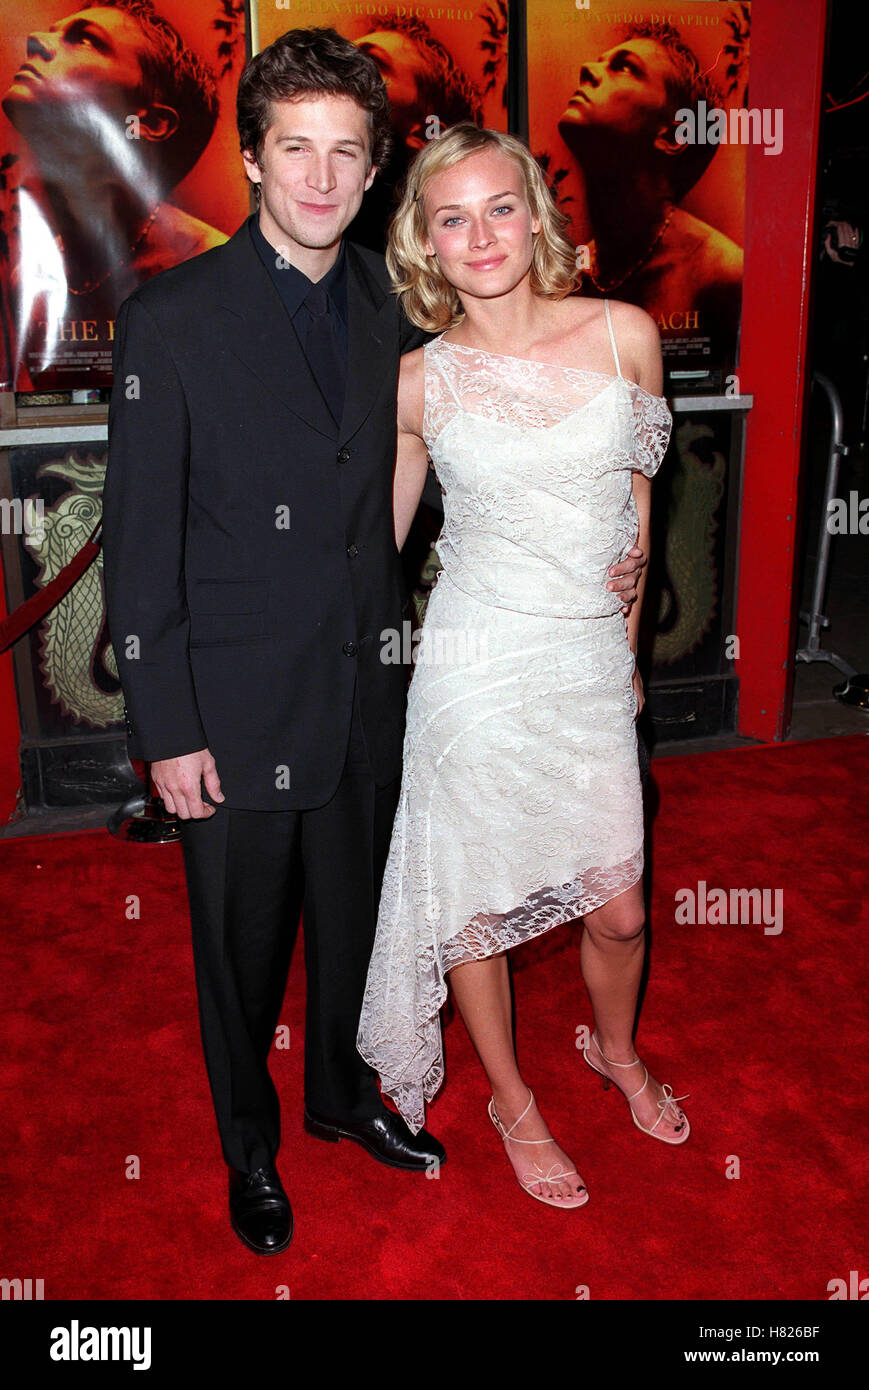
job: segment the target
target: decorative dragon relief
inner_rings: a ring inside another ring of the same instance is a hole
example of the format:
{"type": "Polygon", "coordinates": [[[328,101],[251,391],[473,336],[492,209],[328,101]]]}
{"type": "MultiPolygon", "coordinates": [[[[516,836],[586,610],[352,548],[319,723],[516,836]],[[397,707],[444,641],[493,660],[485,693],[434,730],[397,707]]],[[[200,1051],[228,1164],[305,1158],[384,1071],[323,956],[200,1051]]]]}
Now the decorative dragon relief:
{"type": "Polygon", "coordinates": [[[716,516],[725,485],[726,459],[716,448],[709,463],[692,448],[698,440],[715,438],[710,426],[688,419],[675,430],[679,467],[672,471],[665,546],[665,587],[662,591],[652,655],[654,664],[673,664],[696,648],[710,628],[716,613],[718,601],[718,579],[715,557],[716,516]]]}
{"type": "MultiPolygon", "coordinates": [[[[108,640],[102,582],[103,555],[101,551],[65,597],[47,614],[41,625],[39,665],[52,700],[69,717],[101,729],[123,720],[123,701],[114,653],[108,640]]],[[[89,454],[83,459],[70,452],[63,458],[40,466],[38,479],[50,476],[61,478],[71,486],[51,507],[44,507],[42,525],[24,536],[24,542],[39,568],[37,587],[44,587],[61,571],[88,539],[102,516],[102,498],[106,461],[89,454]]]]}

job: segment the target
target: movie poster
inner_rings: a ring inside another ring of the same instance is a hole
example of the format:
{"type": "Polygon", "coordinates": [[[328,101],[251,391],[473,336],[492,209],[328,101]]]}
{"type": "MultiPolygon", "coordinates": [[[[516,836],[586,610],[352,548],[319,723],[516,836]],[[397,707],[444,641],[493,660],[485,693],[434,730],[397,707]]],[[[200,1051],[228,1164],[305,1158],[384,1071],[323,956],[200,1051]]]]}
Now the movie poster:
{"type": "Polygon", "coordinates": [[[87,7],[58,0],[21,0],[0,10],[0,296],[2,311],[0,390],[59,390],[110,385],[112,340],[117,307],[138,285],[158,272],[225,241],[249,213],[249,193],[237,147],[234,94],[245,59],[245,0],[154,0],[153,7],[115,0],[87,7]]]}
{"type": "Polygon", "coordinates": [[[529,144],[543,165],[557,202],[569,217],[585,294],[637,303],[655,318],[661,334],[668,384],[723,390],[737,359],[742,283],[746,141],[758,139],[773,158],[781,144],[780,113],[747,113],[750,4],[725,0],[636,0],[629,8],[602,0],[527,0],[529,144]]]}
{"type": "Polygon", "coordinates": [[[443,130],[464,120],[507,131],[508,29],[508,0],[470,0],[466,6],[447,7],[382,0],[362,4],[339,0],[292,0],[292,5],[276,5],[273,0],[252,0],[252,38],[255,50],[262,49],[290,27],[330,26],[368,52],[381,70],[389,94],[395,143],[390,165],[378,175],[348,233],[349,239],[381,252],[385,248],[386,228],[407,168],[415,152],[443,130]]]}

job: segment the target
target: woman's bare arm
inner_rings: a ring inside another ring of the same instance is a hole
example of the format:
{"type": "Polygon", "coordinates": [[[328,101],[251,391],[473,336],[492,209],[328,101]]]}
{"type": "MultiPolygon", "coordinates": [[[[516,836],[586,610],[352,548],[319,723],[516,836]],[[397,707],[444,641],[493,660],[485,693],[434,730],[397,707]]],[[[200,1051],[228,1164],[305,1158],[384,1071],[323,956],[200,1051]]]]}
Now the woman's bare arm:
{"type": "Polygon", "coordinates": [[[395,540],[399,551],[403,547],[419,504],[426,478],[428,466],[428,452],[422,436],[422,423],[424,403],[424,382],[423,349],[418,349],[401,357],[398,390],[398,420],[397,453],[393,493],[395,540]]]}
{"type": "MultiPolygon", "coordinates": [[[[649,555],[650,545],[651,479],[635,470],[632,474],[633,495],[639,519],[638,545],[646,557],[649,555]]],[[[647,571],[645,566],[636,580],[637,598],[633,605],[627,618],[627,631],[629,643],[632,651],[636,657],[640,622],[647,571]]]]}
{"type": "MultiPolygon", "coordinates": [[[[619,304],[619,314],[614,319],[614,328],[624,346],[623,354],[624,360],[623,371],[651,395],[660,396],[663,386],[663,364],[659,331],[653,319],[638,306],[619,304]]],[[[651,537],[650,527],[652,480],[641,472],[632,472],[632,489],[639,520],[638,545],[648,559],[650,553],[651,537]]],[[[637,580],[637,598],[627,618],[627,635],[632,652],[636,657],[647,569],[644,567],[637,580]]]]}

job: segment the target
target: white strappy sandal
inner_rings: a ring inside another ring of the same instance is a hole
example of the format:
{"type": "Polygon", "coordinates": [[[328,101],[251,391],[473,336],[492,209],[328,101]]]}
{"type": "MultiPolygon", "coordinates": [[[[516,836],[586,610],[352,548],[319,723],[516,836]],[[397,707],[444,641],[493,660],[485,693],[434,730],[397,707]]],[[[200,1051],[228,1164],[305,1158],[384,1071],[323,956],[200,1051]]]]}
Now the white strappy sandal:
{"type": "MultiPolygon", "coordinates": [[[[643,1132],[669,1145],[680,1145],[688,1139],[690,1132],[690,1123],[678,1105],[679,1101],[688,1098],[688,1094],[675,1098],[671,1086],[662,1083],[663,1099],[659,1099],[657,1103],[660,1111],[658,1118],[651,1127],[647,1128],[640,1123],[633,1109],[632,1101],[640,1095],[648,1083],[649,1078],[647,1068],[637,1056],[632,1063],[620,1063],[607,1059],[594,1032],[592,1038],[602,1058],[609,1066],[627,1068],[641,1063],[644,1067],[644,1083],[632,1096],[626,1096],[634,1123],[643,1132]],[[684,1130],[675,1137],[670,1137],[654,1132],[665,1116],[675,1124],[684,1124],[684,1130]]],[[[603,1078],[603,1089],[607,1089],[613,1084],[613,1080],[591,1062],[587,1046],[583,1051],[583,1055],[590,1068],[603,1078]]]]}
{"type": "MultiPolygon", "coordinates": [[[[535,1164],[535,1171],[524,1174],[521,1180],[517,1177],[520,1187],[536,1200],[548,1205],[566,1209],[575,1209],[585,1205],[589,1199],[588,1189],[582,1184],[583,1195],[564,1198],[537,1194],[530,1190],[533,1184],[553,1183],[574,1176],[581,1176],[574,1170],[564,1171],[560,1163],[555,1163],[546,1174],[535,1164]]],[[[489,1116],[505,1143],[538,1144],[554,1142],[551,1138],[542,1140],[529,1140],[513,1137],[513,1131],[529,1111],[534,1102],[533,1093],[529,1092],[529,1103],[509,1130],[505,1130],[494,1108],[494,1097],[490,1101],[488,1107],[489,1116]]]]}

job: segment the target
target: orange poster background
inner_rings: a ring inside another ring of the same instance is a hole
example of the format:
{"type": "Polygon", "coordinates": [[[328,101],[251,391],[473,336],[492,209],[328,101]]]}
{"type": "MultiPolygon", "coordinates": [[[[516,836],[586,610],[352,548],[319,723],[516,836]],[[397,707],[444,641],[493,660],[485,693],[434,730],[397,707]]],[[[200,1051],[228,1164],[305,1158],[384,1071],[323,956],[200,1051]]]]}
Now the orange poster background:
{"type": "MultiPolygon", "coordinates": [[[[579,83],[582,62],[592,62],[620,41],[628,25],[645,20],[672,24],[684,43],[695,52],[702,73],[706,71],[721,91],[723,110],[750,105],[747,90],[747,61],[738,72],[731,72],[733,32],[728,15],[746,25],[751,5],[710,0],[678,0],[664,5],[651,0],[633,0],[629,6],[592,0],[588,8],[578,8],[576,0],[527,0],[529,143],[535,156],[549,155],[547,174],[550,185],[558,174],[558,200],[571,222],[572,239],[579,248],[594,235],[589,219],[581,168],[559,133],[557,123],[579,83]]],[[[741,246],[744,240],[745,146],[721,143],[700,178],[677,204],[741,246]]],[[[735,361],[736,342],[705,341],[710,366],[735,361]]],[[[665,352],[679,335],[660,324],[665,352]]],[[[672,304],[673,311],[684,310],[685,304],[672,304]]]]}
{"type": "MultiPolygon", "coordinates": [[[[588,238],[582,180],[577,164],[558,132],[558,120],[578,82],[579,67],[583,59],[594,59],[617,41],[626,24],[640,19],[667,22],[679,29],[683,41],[696,53],[702,70],[707,70],[720,87],[726,88],[727,55],[724,50],[732,35],[724,16],[736,6],[714,0],[661,4],[651,0],[633,0],[630,5],[592,3],[590,9],[578,10],[572,0],[527,0],[529,143],[535,154],[551,153],[553,170],[564,168],[570,171],[560,187],[575,200],[564,208],[572,220],[578,244],[588,238]]],[[[680,205],[743,245],[744,229],[745,147],[721,144],[710,165],[680,205]]],[[[723,101],[724,110],[742,105],[742,84],[723,101]]]]}
{"type": "Polygon", "coordinates": [[[277,9],[274,0],[251,0],[256,16],[254,35],[258,48],[263,48],[288,29],[298,27],[330,26],[352,41],[377,30],[384,16],[421,19],[453,57],[457,66],[476,82],[483,100],[483,124],[506,132],[507,113],[502,94],[507,83],[506,40],[503,49],[505,62],[496,75],[494,87],[487,93],[485,89],[489,79],[482,69],[491,55],[480,46],[491,34],[482,16],[487,10],[496,18],[503,14],[506,25],[506,0],[488,0],[484,3],[450,6],[404,3],[393,0],[381,0],[377,3],[350,3],[346,0],[291,0],[290,9],[277,9]]]}
{"type": "MultiPolygon", "coordinates": [[[[3,334],[0,343],[0,378],[4,389],[46,391],[110,385],[113,321],[120,303],[141,279],[181,260],[192,251],[164,236],[153,269],[136,270],[132,257],[116,261],[114,252],[107,255],[110,270],[87,292],[69,288],[63,309],[63,294],[56,290],[50,314],[45,309],[44,284],[32,275],[33,253],[21,241],[18,188],[21,179],[39,181],[39,163],[32,164],[28,146],[6,115],[0,110],[0,157],[3,161],[5,186],[0,191],[0,298],[3,310],[3,334]],[[40,313],[47,319],[39,329],[40,313]]],[[[184,44],[212,70],[219,103],[216,125],[207,146],[183,181],[170,189],[157,205],[168,214],[175,208],[205,224],[220,239],[232,235],[250,211],[250,198],[238,146],[235,121],[235,96],[238,79],[246,58],[246,14],[243,0],[158,0],[154,10],[177,30],[184,44]],[[215,27],[215,21],[230,25],[228,30],[215,27]]],[[[0,9],[0,95],[4,95],[27,58],[27,36],[48,31],[52,25],[92,8],[98,24],[100,5],[72,0],[23,0],[0,9]]],[[[60,245],[54,225],[44,220],[39,233],[47,247],[53,237],[60,245]]],[[[122,167],[116,146],[108,165],[114,178],[122,167]]],[[[92,238],[98,246],[100,233],[95,219],[92,238]]],[[[105,6],[105,13],[124,13],[120,8],[105,6]]],[[[38,64],[47,61],[42,54],[33,53],[38,64]]],[[[70,275],[68,260],[63,262],[64,273],[70,275]]],[[[87,112],[84,100],[78,110],[87,112]]]]}
{"type": "MultiPolygon", "coordinates": [[[[224,7],[219,0],[156,0],[155,9],[174,26],[186,45],[211,67],[217,81],[220,110],[214,133],[198,163],[171,194],[170,202],[230,235],[250,212],[249,196],[238,146],[235,122],[235,92],[244,61],[244,15],[241,19],[240,40],[232,55],[232,70],[221,78],[224,59],[218,56],[218,46],[225,35],[213,27],[214,21],[224,17],[224,7]]],[[[7,0],[0,8],[0,92],[5,92],[26,57],[26,36],[86,7],[82,0],[7,0]]],[[[0,151],[16,151],[20,137],[0,110],[0,151]]]]}

